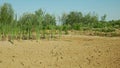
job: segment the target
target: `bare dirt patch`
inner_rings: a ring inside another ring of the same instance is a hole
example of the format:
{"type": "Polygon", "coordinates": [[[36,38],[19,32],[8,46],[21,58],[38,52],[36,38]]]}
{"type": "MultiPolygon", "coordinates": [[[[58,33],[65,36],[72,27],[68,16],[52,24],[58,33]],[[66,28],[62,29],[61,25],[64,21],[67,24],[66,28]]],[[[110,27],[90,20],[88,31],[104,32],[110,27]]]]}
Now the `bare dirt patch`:
{"type": "Polygon", "coordinates": [[[107,37],[89,36],[81,36],[76,35],[72,36],[64,36],[60,39],[54,40],[42,40],[38,41],[34,40],[17,40],[11,41],[15,44],[12,44],[8,41],[0,41],[0,68],[120,68],[120,38],[118,37],[107,37]]]}

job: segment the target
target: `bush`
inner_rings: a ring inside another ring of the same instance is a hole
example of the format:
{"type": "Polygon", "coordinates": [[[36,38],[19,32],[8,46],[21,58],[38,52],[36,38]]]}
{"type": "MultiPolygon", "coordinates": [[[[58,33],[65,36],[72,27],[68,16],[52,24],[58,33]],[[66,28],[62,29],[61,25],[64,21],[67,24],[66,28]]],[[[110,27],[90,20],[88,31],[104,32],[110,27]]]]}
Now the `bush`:
{"type": "Polygon", "coordinates": [[[93,31],[105,32],[114,32],[116,30],[113,28],[95,28],[97,29],[93,29],[93,31]]]}
{"type": "Polygon", "coordinates": [[[86,31],[87,30],[91,30],[93,28],[87,27],[82,27],[81,30],[86,31]]]}
{"type": "Polygon", "coordinates": [[[73,27],[74,30],[80,30],[80,26],[81,28],[80,24],[74,24],[73,27]]]}
{"type": "Polygon", "coordinates": [[[104,28],[105,24],[100,22],[99,23],[95,23],[91,26],[94,28],[104,28]]]}
{"type": "Polygon", "coordinates": [[[65,31],[65,34],[69,34],[68,33],[69,28],[68,25],[63,25],[63,29],[61,30],[65,31]]]}

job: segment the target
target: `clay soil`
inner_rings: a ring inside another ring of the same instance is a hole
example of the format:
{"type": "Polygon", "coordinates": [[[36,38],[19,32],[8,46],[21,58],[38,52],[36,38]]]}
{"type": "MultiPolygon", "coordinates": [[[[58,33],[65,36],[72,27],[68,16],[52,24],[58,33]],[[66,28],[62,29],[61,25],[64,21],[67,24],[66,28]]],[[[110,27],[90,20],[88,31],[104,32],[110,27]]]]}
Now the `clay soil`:
{"type": "Polygon", "coordinates": [[[59,39],[39,40],[40,41],[32,40],[16,40],[12,41],[12,43],[9,41],[0,41],[0,68],[120,68],[120,37],[107,37],[89,36],[83,36],[75,35],[73,36],[63,36],[59,39]]]}

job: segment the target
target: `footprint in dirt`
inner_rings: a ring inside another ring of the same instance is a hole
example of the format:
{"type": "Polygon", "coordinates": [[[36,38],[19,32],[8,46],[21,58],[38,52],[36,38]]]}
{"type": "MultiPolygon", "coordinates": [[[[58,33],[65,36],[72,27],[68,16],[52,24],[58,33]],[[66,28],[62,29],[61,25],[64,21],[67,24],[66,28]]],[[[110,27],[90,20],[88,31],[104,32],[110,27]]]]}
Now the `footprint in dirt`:
{"type": "Polygon", "coordinates": [[[88,62],[89,65],[91,63],[91,59],[90,58],[86,58],[86,59],[88,62]]]}
{"type": "Polygon", "coordinates": [[[15,56],[11,56],[14,58],[15,58],[15,56]]]}
{"type": "Polygon", "coordinates": [[[24,66],[24,63],[22,62],[19,63],[23,66],[24,66]]]}
{"type": "Polygon", "coordinates": [[[0,64],[1,63],[4,61],[0,60],[0,64]]]}

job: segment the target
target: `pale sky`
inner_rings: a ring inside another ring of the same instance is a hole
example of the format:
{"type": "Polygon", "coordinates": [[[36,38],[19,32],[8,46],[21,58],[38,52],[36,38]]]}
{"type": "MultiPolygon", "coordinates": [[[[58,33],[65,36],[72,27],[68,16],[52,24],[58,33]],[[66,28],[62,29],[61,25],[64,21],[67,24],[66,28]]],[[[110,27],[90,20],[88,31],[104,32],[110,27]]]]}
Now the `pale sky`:
{"type": "Polygon", "coordinates": [[[91,12],[91,13],[94,12],[98,14],[100,16],[105,15],[103,14],[107,14],[107,20],[118,19],[120,19],[120,0],[0,0],[0,6],[4,4],[2,3],[5,3],[6,2],[11,4],[14,9],[16,14],[19,16],[23,14],[25,12],[33,12],[38,9],[41,8],[45,11],[49,13],[53,14],[57,16],[61,15],[64,11],[65,12],[67,13],[71,11],[79,11],[85,14],[91,12]]]}

